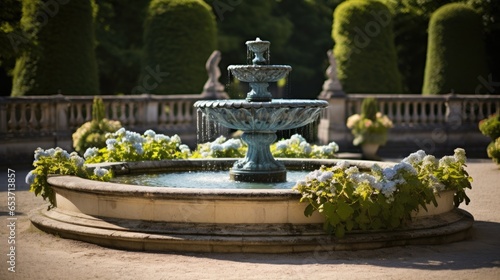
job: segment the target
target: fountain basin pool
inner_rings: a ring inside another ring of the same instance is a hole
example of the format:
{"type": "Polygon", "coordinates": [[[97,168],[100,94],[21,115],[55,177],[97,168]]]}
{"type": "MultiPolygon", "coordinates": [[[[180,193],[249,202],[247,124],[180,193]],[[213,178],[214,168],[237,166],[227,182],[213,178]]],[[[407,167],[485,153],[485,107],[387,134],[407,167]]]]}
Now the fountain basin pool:
{"type": "MultiPolygon", "coordinates": [[[[34,210],[30,216],[32,223],[40,229],[65,237],[116,248],[153,251],[241,252],[261,252],[265,253],[369,249],[408,244],[431,244],[444,243],[466,239],[473,220],[468,212],[453,208],[453,193],[442,195],[443,202],[429,212],[422,211],[415,213],[413,222],[405,229],[389,231],[352,232],[342,239],[331,237],[323,231],[323,218],[318,212],[307,218],[303,213],[307,204],[299,202],[300,194],[292,189],[211,189],[163,188],[92,181],[72,176],[52,176],[48,180],[56,194],[56,207],[48,211],[44,208],[34,210]]],[[[186,160],[106,164],[119,174],[143,173],[146,169],[150,172],[192,170],[203,167],[215,170],[229,168],[234,160],[223,159],[219,160],[186,160]]],[[[281,159],[289,170],[298,169],[312,170],[323,164],[333,165],[336,160],[308,160],[306,166],[302,160],[281,159]]],[[[361,169],[370,167],[374,162],[352,161],[361,169]]],[[[381,163],[388,166],[392,163],[381,163]]]]}

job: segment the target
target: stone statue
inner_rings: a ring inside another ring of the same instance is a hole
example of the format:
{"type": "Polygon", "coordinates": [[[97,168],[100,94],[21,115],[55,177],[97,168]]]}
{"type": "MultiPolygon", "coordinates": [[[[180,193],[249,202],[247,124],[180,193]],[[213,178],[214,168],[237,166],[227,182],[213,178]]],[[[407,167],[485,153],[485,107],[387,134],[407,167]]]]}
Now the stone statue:
{"type": "Polygon", "coordinates": [[[337,77],[337,66],[332,50],[328,50],[327,55],[329,59],[329,66],[326,71],[326,74],[328,78],[323,85],[323,89],[320,95],[320,98],[327,99],[331,97],[338,96],[345,96],[345,92],[343,91],[342,86],[340,82],[337,77]]]}
{"type": "Polygon", "coordinates": [[[208,76],[208,79],[203,88],[202,97],[206,99],[227,99],[229,98],[227,94],[224,90],[224,86],[219,81],[220,75],[221,77],[221,72],[218,66],[221,59],[221,52],[215,49],[208,59],[206,63],[206,68],[208,76]]]}

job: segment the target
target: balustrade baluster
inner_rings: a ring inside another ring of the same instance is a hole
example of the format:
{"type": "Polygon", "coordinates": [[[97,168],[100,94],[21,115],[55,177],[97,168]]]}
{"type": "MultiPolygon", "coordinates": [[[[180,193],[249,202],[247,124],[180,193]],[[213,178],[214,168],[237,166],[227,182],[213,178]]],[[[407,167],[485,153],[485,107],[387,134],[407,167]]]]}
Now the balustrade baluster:
{"type": "Polygon", "coordinates": [[[12,103],[8,108],[10,112],[10,116],[8,122],[8,127],[9,131],[16,131],[17,129],[18,124],[16,115],[17,107],[18,107],[16,103],[12,103]]]}
{"type": "Polygon", "coordinates": [[[20,118],[18,122],[18,127],[16,128],[20,131],[26,132],[27,130],[28,125],[27,116],[27,105],[29,104],[23,103],[22,103],[20,107],[20,118]]]}
{"type": "Polygon", "coordinates": [[[50,117],[51,114],[50,109],[50,104],[45,102],[40,104],[41,115],[40,116],[40,130],[43,132],[49,132],[50,130],[49,128],[51,127],[50,122],[51,118],[50,117]]]}
{"type": "MultiPolygon", "coordinates": [[[[119,120],[118,109],[118,105],[120,105],[116,102],[111,102],[110,104],[110,108],[113,121],[114,120],[119,120]]],[[[124,125],[124,123],[121,124],[124,125]]]]}
{"type": "Polygon", "coordinates": [[[395,119],[394,112],[394,102],[388,102],[387,105],[387,116],[390,120],[394,120],[395,119]]]}
{"type": "Polygon", "coordinates": [[[428,106],[428,103],[424,101],[423,101],[419,103],[420,105],[420,107],[419,116],[418,116],[420,124],[424,125],[427,124],[428,118],[427,110],[428,106]]]}
{"type": "Polygon", "coordinates": [[[120,119],[119,119],[122,124],[127,125],[129,124],[128,121],[126,114],[126,104],[122,102],[120,104],[120,119]]]}
{"type": "Polygon", "coordinates": [[[398,101],[394,104],[396,104],[396,116],[395,121],[396,119],[396,124],[400,126],[401,125],[402,125],[403,118],[402,117],[402,107],[403,103],[398,101]]]}
{"type": "Polygon", "coordinates": [[[412,101],[411,112],[411,119],[414,125],[418,125],[419,123],[419,102],[415,101],[413,103],[412,101]]]}
{"type": "Polygon", "coordinates": [[[30,103],[32,104],[29,104],[30,117],[29,115],[28,125],[31,131],[35,131],[39,128],[37,116],[36,115],[37,103],[30,103]]]}
{"type": "Polygon", "coordinates": [[[128,122],[129,126],[133,127],[135,125],[134,108],[134,103],[133,101],[128,103],[128,115],[127,113],[128,118],[128,122]]]}
{"type": "Polygon", "coordinates": [[[477,102],[479,109],[479,113],[478,111],[477,118],[478,118],[477,121],[481,120],[485,118],[484,110],[483,105],[484,107],[484,103],[480,101],[477,102]]]}
{"type": "Polygon", "coordinates": [[[74,126],[78,126],[83,124],[85,120],[84,120],[82,112],[82,104],[78,103],[75,103],[74,108],[76,108],[76,114],[74,126]]]}
{"type": "Polygon", "coordinates": [[[437,103],[437,122],[440,123],[440,124],[445,122],[445,115],[443,111],[443,107],[444,109],[445,107],[444,101],[441,101],[437,103]]]}
{"type": "Polygon", "coordinates": [[[167,125],[171,125],[179,123],[178,122],[178,120],[176,118],[175,113],[176,109],[175,102],[171,101],[167,103],[168,105],[169,110],[168,111],[168,116],[167,125]]]}
{"type": "Polygon", "coordinates": [[[85,122],[91,121],[92,119],[92,103],[86,103],[84,104],[85,108],[85,122]]]}
{"type": "Polygon", "coordinates": [[[405,106],[404,115],[404,119],[405,125],[409,125],[410,123],[411,118],[410,113],[410,102],[406,101],[408,102],[404,102],[405,106]]]}
{"type": "Polygon", "coordinates": [[[166,102],[159,102],[159,124],[160,124],[164,125],[167,121],[166,110],[167,105],[166,102]]]}
{"type": "Polygon", "coordinates": [[[439,103],[435,102],[429,102],[429,111],[428,120],[429,124],[435,124],[436,120],[436,116],[435,113],[436,107],[440,106],[439,105],[439,103]]]}

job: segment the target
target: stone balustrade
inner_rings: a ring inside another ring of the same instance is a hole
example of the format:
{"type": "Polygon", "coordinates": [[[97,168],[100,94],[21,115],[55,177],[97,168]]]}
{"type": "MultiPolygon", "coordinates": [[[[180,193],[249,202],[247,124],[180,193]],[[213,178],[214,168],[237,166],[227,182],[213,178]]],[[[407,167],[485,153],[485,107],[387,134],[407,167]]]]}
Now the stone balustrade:
{"type": "MultiPolygon", "coordinates": [[[[477,126],[479,121],[496,112],[500,112],[500,96],[476,95],[446,95],[434,96],[378,94],[350,94],[342,97],[334,97],[327,99],[329,106],[322,114],[317,130],[319,143],[337,142],[343,151],[356,151],[356,147],[352,146],[352,136],[345,124],[349,116],[360,111],[361,102],[365,97],[372,96],[377,98],[381,111],[393,121],[394,127],[390,132],[389,142],[381,152],[391,156],[402,156],[419,148],[439,155],[438,147],[448,154],[453,147],[466,146],[475,148],[481,156],[485,156],[485,148],[489,140],[480,134],[477,126]]],[[[7,97],[0,98],[0,154],[9,157],[24,154],[32,154],[36,147],[48,148],[58,146],[71,150],[71,134],[82,124],[91,119],[91,115],[93,96],[70,96],[54,95],[49,96],[7,97]]],[[[100,96],[104,101],[107,118],[120,121],[127,129],[140,132],[150,129],[169,135],[179,134],[183,142],[194,147],[197,140],[197,112],[193,105],[197,100],[203,99],[201,95],[175,95],[165,96],[144,94],[144,95],[110,96],[100,96]]]]}
{"type": "MultiPolygon", "coordinates": [[[[0,117],[0,135],[6,138],[26,137],[32,135],[41,136],[57,134],[71,134],[84,123],[91,120],[93,96],[31,96],[29,97],[9,97],[0,99],[1,112],[0,117]]],[[[130,95],[128,96],[101,96],[105,105],[107,119],[119,120],[123,126],[130,130],[144,130],[149,128],[171,134],[189,132],[195,133],[196,111],[192,104],[202,98],[198,95],[179,95],[169,96],[147,95],[130,95]]]]}
{"type": "Polygon", "coordinates": [[[489,139],[483,136],[478,129],[478,122],[496,112],[500,112],[500,96],[480,95],[440,95],[436,96],[377,94],[349,94],[345,96],[334,97],[327,99],[330,105],[321,116],[318,132],[319,143],[337,142],[343,149],[353,149],[352,142],[353,137],[346,125],[346,119],[353,114],[360,113],[362,100],[367,97],[375,97],[378,101],[380,111],[385,114],[393,121],[394,127],[390,132],[389,142],[385,149],[386,155],[401,156],[410,151],[421,149],[438,154],[442,152],[452,152],[454,147],[470,147],[477,150],[477,154],[483,156],[489,139]]]}

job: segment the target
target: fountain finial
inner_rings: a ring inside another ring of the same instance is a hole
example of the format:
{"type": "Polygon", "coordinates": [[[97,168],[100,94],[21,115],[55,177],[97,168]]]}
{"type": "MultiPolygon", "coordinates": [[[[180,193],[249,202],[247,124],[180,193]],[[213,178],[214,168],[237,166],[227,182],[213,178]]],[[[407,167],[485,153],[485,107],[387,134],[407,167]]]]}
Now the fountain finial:
{"type": "Polygon", "coordinates": [[[252,61],[253,65],[264,65],[269,63],[270,62],[265,59],[264,54],[269,51],[270,42],[268,41],[263,41],[258,37],[253,41],[247,41],[246,44],[248,48],[251,52],[255,54],[255,58],[252,61]]]}

